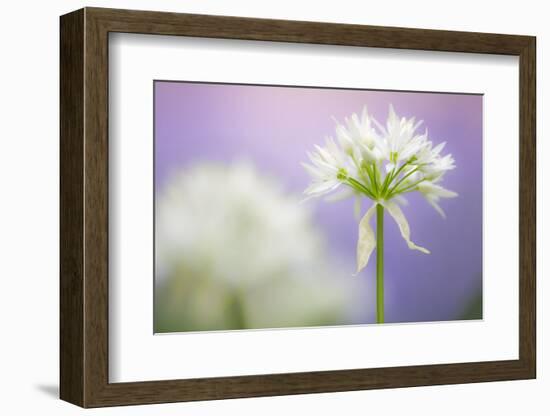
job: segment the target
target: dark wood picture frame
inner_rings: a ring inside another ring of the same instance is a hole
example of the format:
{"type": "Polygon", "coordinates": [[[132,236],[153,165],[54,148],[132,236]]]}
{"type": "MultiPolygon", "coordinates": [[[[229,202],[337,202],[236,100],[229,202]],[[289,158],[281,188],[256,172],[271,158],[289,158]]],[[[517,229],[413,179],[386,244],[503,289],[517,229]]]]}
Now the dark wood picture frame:
{"type": "Polygon", "coordinates": [[[60,395],[62,399],[83,407],[92,407],[341,391],[536,378],[535,280],[536,250],[536,145],[535,141],[536,115],[536,42],[535,37],[352,25],[92,8],[86,8],[62,16],[60,20],[60,113],[61,166],[60,267],[60,395]],[[519,359],[514,360],[280,374],[122,383],[109,383],[108,374],[108,109],[108,34],[117,32],[285,42],[510,55],[518,56],[520,69],[519,90],[520,217],[519,224],[519,359]]]}

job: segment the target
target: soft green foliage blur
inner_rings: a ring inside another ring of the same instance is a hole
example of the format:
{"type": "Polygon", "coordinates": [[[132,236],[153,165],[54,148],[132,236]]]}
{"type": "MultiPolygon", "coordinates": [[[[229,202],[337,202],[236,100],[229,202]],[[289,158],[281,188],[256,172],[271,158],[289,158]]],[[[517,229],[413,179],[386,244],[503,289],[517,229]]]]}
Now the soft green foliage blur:
{"type": "MultiPolygon", "coordinates": [[[[460,315],[457,316],[456,319],[461,320],[476,320],[483,319],[483,298],[482,287],[480,283],[480,286],[473,292],[463,310],[460,315]]],[[[482,280],[482,276],[480,276],[479,281],[481,284],[482,280]]]]}

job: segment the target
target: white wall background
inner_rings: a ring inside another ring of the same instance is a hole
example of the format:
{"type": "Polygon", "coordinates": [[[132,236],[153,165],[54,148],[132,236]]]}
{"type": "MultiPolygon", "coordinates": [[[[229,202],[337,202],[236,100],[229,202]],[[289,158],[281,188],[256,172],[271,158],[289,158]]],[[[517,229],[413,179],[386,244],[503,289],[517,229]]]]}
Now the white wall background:
{"type": "Polygon", "coordinates": [[[532,0],[514,1],[472,1],[448,2],[421,0],[413,1],[401,0],[373,2],[345,0],[331,1],[310,1],[282,0],[272,1],[236,0],[223,2],[214,0],[160,0],[82,1],[54,0],[46,2],[5,2],[0,17],[1,44],[0,85],[0,182],[2,198],[0,207],[0,320],[2,331],[0,346],[0,409],[2,414],[47,414],[64,415],[79,414],[82,410],[57,399],[58,373],[58,144],[58,16],[83,6],[96,6],[303,20],[536,35],[538,39],[538,159],[539,163],[538,300],[539,359],[537,380],[313,395],[133,407],[86,411],[88,414],[117,415],[161,415],[165,414],[220,415],[234,414],[247,415],[311,414],[436,415],[518,414],[545,415],[549,413],[550,363],[545,354],[549,333],[543,326],[550,312],[543,302],[550,299],[549,286],[544,281],[544,243],[550,236],[550,229],[542,214],[548,204],[544,202],[543,185],[549,170],[542,166],[545,160],[550,160],[550,148],[543,139],[543,124],[548,115],[544,103],[550,101],[550,87],[545,75],[550,69],[546,62],[550,54],[550,29],[544,2],[532,0]]]}

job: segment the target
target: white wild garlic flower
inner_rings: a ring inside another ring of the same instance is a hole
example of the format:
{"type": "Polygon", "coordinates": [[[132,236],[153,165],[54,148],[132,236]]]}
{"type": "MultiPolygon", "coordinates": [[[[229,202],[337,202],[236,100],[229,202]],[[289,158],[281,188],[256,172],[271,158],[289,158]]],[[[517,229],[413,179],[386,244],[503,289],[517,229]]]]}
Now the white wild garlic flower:
{"type": "Polygon", "coordinates": [[[418,190],[442,217],[446,216],[439,204],[440,199],[456,197],[457,193],[443,188],[440,184],[446,172],[455,168],[454,160],[451,154],[441,155],[445,142],[435,145],[428,139],[428,132],[417,133],[422,122],[413,118],[399,117],[391,104],[385,127],[377,122],[364,107],[360,117],[356,114],[346,119],[344,125],[337,122],[336,129],[337,144],[331,137],[326,138],[325,147],[315,146],[315,151],[307,154],[311,162],[302,164],[313,180],[304,192],[308,198],[321,196],[331,193],[339,188],[345,188],[340,194],[330,197],[334,200],[349,196],[355,196],[357,200],[356,209],[357,214],[360,208],[359,202],[361,197],[367,197],[374,202],[359,222],[359,235],[357,249],[357,273],[367,265],[370,256],[376,245],[375,235],[370,225],[370,221],[376,210],[376,204],[381,204],[397,223],[402,236],[410,249],[418,250],[429,254],[428,250],[413,243],[410,238],[410,227],[399,205],[406,204],[404,195],[418,190]]]}

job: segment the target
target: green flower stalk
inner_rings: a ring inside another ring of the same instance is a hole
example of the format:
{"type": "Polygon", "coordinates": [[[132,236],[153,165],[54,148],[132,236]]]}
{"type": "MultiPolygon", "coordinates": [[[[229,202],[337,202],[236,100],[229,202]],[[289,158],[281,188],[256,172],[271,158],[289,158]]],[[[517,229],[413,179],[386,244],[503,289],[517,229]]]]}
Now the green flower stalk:
{"type": "Polygon", "coordinates": [[[332,193],[343,186],[343,190],[331,199],[340,199],[350,196],[356,198],[356,213],[360,212],[361,198],[367,198],[374,202],[359,221],[357,251],[357,273],[365,268],[373,251],[377,250],[376,262],[377,302],[377,323],[384,323],[384,215],[386,211],[396,222],[403,238],[410,249],[429,254],[428,250],[412,242],[409,224],[400,206],[407,204],[404,194],[419,191],[441,216],[445,215],[439,204],[439,199],[456,197],[457,193],[443,188],[440,184],[446,172],[455,168],[454,160],[451,154],[440,155],[446,143],[441,143],[436,146],[429,140],[427,129],[423,134],[416,133],[422,122],[416,122],[414,118],[398,117],[391,105],[385,127],[369,115],[365,106],[360,117],[355,113],[342,124],[336,123],[336,143],[332,137],[327,137],[325,146],[315,146],[315,151],[307,154],[311,162],[302,164],[312,178],[312,182],[304,192],[309,197],[317,197],[332,193]],[[371,218],[376,214],[376,236],[370,225],[371,218]]]}

